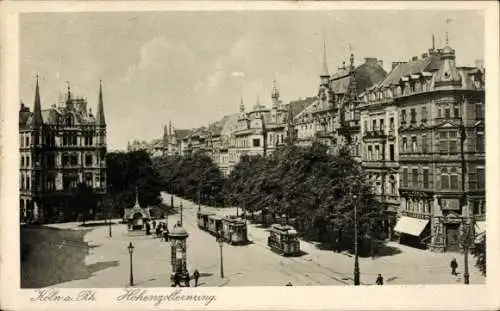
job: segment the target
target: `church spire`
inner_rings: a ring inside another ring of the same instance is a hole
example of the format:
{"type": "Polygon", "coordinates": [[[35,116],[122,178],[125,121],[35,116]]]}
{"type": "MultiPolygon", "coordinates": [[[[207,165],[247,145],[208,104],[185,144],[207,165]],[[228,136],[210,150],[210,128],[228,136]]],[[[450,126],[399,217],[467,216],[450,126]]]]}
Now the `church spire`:
{"type": "Polygon", "coordinates": [[[172,123],[170,119],[169,121],[168,134],[170,136],[174,135],[173,134],[172,127],[172,123]]]}
{"type": "Polygon", "coordinates": [[[271,96],[274,108],[275,107],[277,107],[279,103],[279,92],[276,86],[276,80],[273,80],[273,86],[271,96]]]}
{"type": "Polygon", "coordinates": [[[240,108],[240,113],[246,112],[245,111],[245,107],[243,101],[242,97],[241,99],[240,97],[240,105],[239,110],[240,108]]]}
{"type": "Polygon", "coordinates": [[[104,112],[103,102],[102,87],[102,80],[100,80],[99,91],[99,99],[98,103],[96,121],[96,125],[99,126],[105,127],[106,125],[105,117],[104,112]]]}
{"type": "Polygon", "coordinates": [[[34,108],[34,112],[32,126],[34,127],[38,127],[42,125],[43,121],[41,109],[41,103],[39,89],[39,84],[38,80],[39,76],[37,74],[36,77],[36,86],[35,91],[34,108]]]}

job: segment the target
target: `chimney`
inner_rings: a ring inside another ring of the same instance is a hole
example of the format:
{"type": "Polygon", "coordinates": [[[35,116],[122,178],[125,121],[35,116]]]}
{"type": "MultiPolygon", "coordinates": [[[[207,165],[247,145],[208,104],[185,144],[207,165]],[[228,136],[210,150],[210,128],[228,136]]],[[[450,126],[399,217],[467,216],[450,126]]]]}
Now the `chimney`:
{"type": "Polygon", "coordinates": [[[383,67],[383,60],[378,60],[378,65],[381,67],[383,67]]]}
{"type": "Polygon", "coordinates": [[[372,64],[377,62],[377,58],[370,57],[366,57],[365,59],[365,63],[370,63],[372,64]]]}
{"type": "Polygon", "coordinates": [[[414,61],[418,60],[418,56],[413,56],[411,60],[414,61]]]}
{"type": "Polygon", "coordinates": [[[475,66],[480,69],[484,69],[484,59],[476,59],[475,62],[475,66]]]}
{"type": "Polygon", "coordinates": [[[422,59],[424,59],[428,57],[428,54],[427,53],[423,53],[421,56],[422,59]]]}

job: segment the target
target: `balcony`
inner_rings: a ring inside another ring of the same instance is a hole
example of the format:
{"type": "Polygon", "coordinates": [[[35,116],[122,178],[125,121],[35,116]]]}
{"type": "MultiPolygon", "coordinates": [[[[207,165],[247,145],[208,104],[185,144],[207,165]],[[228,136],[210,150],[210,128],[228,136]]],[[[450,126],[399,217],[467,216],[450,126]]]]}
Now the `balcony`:
{"type": "Polygon", "coordinates": [[[373,131],[368,131],[364,133],[363,138],[364,140],[371,139],[386,139],[387,137],[387,136],[383,130],[377,130],[373,131]]]}

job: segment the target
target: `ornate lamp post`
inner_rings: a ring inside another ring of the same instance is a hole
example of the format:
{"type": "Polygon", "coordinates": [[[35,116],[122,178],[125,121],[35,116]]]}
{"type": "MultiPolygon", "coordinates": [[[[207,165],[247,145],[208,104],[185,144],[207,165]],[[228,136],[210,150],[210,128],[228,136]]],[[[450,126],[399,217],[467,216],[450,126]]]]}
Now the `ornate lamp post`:
{"type": "Polygon", "coordinates": [[[469,272],[468,257],[470,238],[470,221],[469,217],[467,217],[463,220],[465,220],[463,224],[464,235],[464,284],[468,285],[470,280],[469,277],[470,277],[469,272]]]}
{"type": "Polygon", "coordinates": [[[359,266],[358,245],[358,233],[357,212],[357,196],[353,194],[354,204],[354,250],[355,254],[354,263],[354,285],[359,287],[360,283],[360,275],[359,266]]]}
{"type": "Polygon", "coordinates": [[[135,248],[131,242],[130,241],[128,248],[129,253],[130,257],[130,282],[129,280],[130,286],[133,286],[134,282],[133,273],[133,263],[132,256],[135,248]]]}

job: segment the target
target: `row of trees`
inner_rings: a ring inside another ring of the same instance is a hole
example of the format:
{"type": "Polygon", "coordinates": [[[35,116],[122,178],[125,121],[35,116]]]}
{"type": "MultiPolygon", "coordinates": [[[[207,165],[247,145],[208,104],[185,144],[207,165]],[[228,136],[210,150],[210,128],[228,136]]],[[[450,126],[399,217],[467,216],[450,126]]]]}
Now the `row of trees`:
{"type": "Polygon", "coordinates": [[[197,202],[199,199],[202,204],[218,206],[223,206],[225,202],[224,188],[227,181],[218,167],[213,162],[211,158],[202,154],[196,154],[190,157],[172,156],[161,157],[153,159],[155,168],[161,176],[168,192],[197,202]]]}
{"type": "MultiPolygon", "coordinates": [[[[267,220],[275,222],[281,220],[295,225],[303,237],[327,243],[344,240],[352,240],[354,224],[354,206],[356,206],[360,239],[384,238],[385,234],[383,228],[384,211],[373,195],[371,186],[367,182],[361,167],[346,151],[334,156],[327,153],[327,147],[321,144],[315,144],[310,147],[301,147],[288,145],[265,157],[258,156],[254,157],[244,156],[226,179],[209,157],[199,154],[186,158],[178,156],[165,156],[154,160],[154,166],[168,186],[168,191],[191,200],[197,200],[199,189],[201,194],[200,199],[203,204],[218,205],[237,205],[249,214],[255,215],[260,214],[265,226],[267,220]]],[[[353,243],[345,241],[346,247],[351,247],[353,243]]]]}

